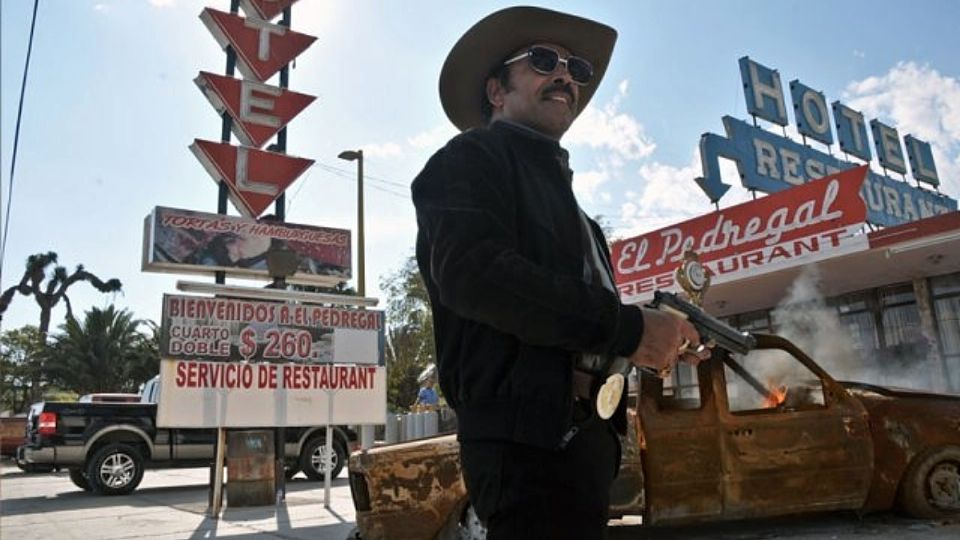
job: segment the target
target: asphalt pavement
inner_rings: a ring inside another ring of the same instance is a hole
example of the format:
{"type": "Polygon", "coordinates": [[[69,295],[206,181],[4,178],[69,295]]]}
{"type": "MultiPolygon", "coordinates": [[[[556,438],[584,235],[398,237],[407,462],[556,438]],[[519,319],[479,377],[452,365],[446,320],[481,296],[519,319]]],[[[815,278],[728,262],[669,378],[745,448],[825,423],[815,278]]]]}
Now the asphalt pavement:
{"type": "MultiPolygon", "coordinates": [[[[240,508],[225,508],[219,520],[207,516],[208,469],[181,469],[147,470],[139,488],[128,496],[100,497],[84,492],[71,483],[66,472],[35,474],[23,473],[8,460],[0,463],[0,539],[23,540],[210,539],[214,538],[346,540],[351,538],[355,525],[355,513],[346,477],[332,481],[330,508],[324,507],[323,483],[309,481],[300,475],[289,483],[286,503],[279,506],[240,508]]],[[[887,540],[960,539],[960,521],[912,520],[889,512],[861,517],[850,511],[788,518],[664,528],[644,528],[629,519],[611,521],[609,540],[753,540],[770,539],[809,540],[872,539],[887,540]]]]}
{"type": "Polygon", "coordinates": [[[94,496],[74,486],[65,472],[26,474],[6,459],[0,466],[0,540],[51,540],[68,539],[89,540],[142,539],[157,540],[227,538],[245,539],[262,538],[328,540],[346,540],[355,526],[355,513],[345,472],[332,483],[329,509],[325,507],[323,483],[310,481],[300,475],[287,484],[288,489],[285,505],[230,509],[228,500],[219,520],[207,516],[208,484],[208,469],[179,469],[147,470],[139,487],[131,495],[108,497],[94,496]]]}

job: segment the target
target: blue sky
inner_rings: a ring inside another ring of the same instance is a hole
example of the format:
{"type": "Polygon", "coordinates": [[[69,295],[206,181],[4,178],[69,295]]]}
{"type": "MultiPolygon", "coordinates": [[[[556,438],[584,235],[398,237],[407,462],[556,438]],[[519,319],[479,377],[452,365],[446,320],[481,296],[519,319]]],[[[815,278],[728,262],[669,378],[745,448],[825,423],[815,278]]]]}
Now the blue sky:
{"type": "MultiPolygon", "coordinates": [[[[702,132],[722,133],[722,115],[747,118],[737,62],[744,55],[779,71],[784,85],[795,78],[837,100],[933,144],[944,193],[960,197],[960,1],[743,1],[592,1],[532,2],[609,23],[621,33],[607,75],[592,102],[562,142],[570,149],[580,203],[590,215],[603,215],[617,236],[630,236],[712,210],[692,179],[701,173],[696,148],[702,132]]],[[[23,118],[2,284],[4,289],[20,278],[27,255],[53,250],[69,269],[80,263],[103,278],[118,277],[125,283],[123,295],[102,295],[83,283],[70,290],[77,311],[114,302],[143,318],[159,319],[162,293],[173,292],[177,276],[140,273],[142,221],[155,205],[215,212],[217,188],[187,148],[194,138],[218,140],[221,122],[192,81],[200,70],[223,73],[225,57],[197,16],[205,6],[228,11],[229,0],[41,0],[23,118]]],[[[287,192],[289,222],[356,229],[354,164],[336,159],[341,150],[363,148],[366,154],[367,280],[370,295],[378,295],[380,278],[412,253],[416,227],[408,185],[430,154],[455,133],[438,104],[437,77],[445,55],[464,30],[484,15],[511,4],[491,1],[302,0],[293,7],[293,29],[319,37],[291,70],[290,88],[319,98],[289,125],[288,153],[318,160],[287,192]]],[[[33,1],[0,0],[0,167],[5,207],[17,103],[33,1]]],[[[37,307],[29,298],[18,296],[2,321],[4,330],[39,321],[37,307]]],[[[724,206],[748,198],[727,168],[724,181],[735,184],[724,206]]],[[[54,326],[63,322],[63,307],[54,313],[54,326]]]]}

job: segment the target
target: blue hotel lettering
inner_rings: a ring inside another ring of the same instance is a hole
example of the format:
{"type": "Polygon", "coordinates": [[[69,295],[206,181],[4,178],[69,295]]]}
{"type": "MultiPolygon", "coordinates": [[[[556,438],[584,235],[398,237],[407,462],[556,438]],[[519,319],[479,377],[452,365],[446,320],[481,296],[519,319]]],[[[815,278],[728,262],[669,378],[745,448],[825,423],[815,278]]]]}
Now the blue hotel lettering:
{"type": "MultiPolygon", "coordinates": [[[[717,202],[730,187],[720,180],[719,157],[736,161],[744,187],[768,193],[776,192],[857,165],[726,115],[723,120],[727,137],[705,133],[699,145],[704,176],[695,180],[713,202],[717,202]]],[[[888,226],[957,210],[957,201],[941,194],[912,187],[907,183],[870,171],[860,194],[867,204],[867,221],[874,224],[888,226]]],[[[787,124],[784,100],[778,73],[744,57],[739,61],[749,113],[780,125],[787,124]]],[[[833,142],[824,95],[794,80],[790,85],[799,133],[829,145],[833,142]]],[[[872,159],[863,115],[835,101],[832,105],[841,150],[867,161],[872,159]]],[[[875,120],[869,122],[880,162],[883,168],[905,173],[906,167],[896,130],[875,120]]],[[[904,138],[914,178],[935,187],[939,182],[929,144],[908,135],[904,138]]]]}

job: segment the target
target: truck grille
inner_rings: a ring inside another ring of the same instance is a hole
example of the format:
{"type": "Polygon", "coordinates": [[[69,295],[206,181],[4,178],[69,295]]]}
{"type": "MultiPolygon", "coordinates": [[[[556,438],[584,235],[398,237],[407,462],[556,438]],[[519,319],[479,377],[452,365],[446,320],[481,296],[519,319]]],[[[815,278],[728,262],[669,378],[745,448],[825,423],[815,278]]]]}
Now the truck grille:
{"type": "Polygon", "coordinates": [[[349,482],[356,511],[371,511],[369,492],[366,479],[363,473],[349,472],[349,482]]]}

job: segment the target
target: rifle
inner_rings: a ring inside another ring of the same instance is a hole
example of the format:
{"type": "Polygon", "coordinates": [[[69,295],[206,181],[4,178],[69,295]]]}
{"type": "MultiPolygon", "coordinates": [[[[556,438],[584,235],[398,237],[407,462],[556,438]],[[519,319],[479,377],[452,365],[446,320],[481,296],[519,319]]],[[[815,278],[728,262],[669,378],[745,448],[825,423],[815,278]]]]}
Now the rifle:
{"type": "MultiPolygon", "coordinates": [[[[738,330],[710,315],[697,306],[683,299],[674,293],[655,291],[653,301],[647,307],[661,310],[689,321],[696,329],[704,346],[715,346],[734,353],[745,354],[756,347],[756,339],[753,335],[738,330]]],[[[601,418],[609,418],[613,413],[621,397],[624,385],[624,378],[634,365],[625,357],[608,357],[603,370],[608,376],[605,383],[599,388],[597,399],[597,409],[601,418]]],[[[638,366],[641,371],[660,378],[666,378],[672,370],[672,366],[661,370],[646,366],[638,366]]],[[[597,361],[602,357],[585,354],[581,361],[597,361]]]]}
{"type": "Polygon", "coordinates": [[[672,314],[687,320],[697,329],[701,339],[701,343],[707,344],[711,342],[717,346],[734,353],[745,354],[756,347],[756,339],[753,335],[738,330],[708,314],[699,307],[684,300],[674,293],[655,291],[653,301],[649,306],[672,314]]]}

